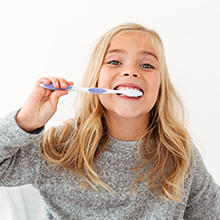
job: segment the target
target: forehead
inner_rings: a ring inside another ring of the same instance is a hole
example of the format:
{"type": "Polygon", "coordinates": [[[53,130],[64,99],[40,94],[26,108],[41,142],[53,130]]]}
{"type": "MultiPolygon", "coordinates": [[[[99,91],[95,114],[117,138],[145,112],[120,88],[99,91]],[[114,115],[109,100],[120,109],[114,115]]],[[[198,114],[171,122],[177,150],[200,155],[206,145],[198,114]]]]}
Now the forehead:
{"type": "Polygon", "coordinates": [[[111,43],[109,45],[107,52],[114,50],[127,49],[127,50],[131,49],[136,50],[145,51],[149,52],[153,54],[157,57],[157,54],[156,49],[150,36],[145,33],[139,32],[130,32],[128,33],[123,33],[119,35],[112,39],[111,43]]]}

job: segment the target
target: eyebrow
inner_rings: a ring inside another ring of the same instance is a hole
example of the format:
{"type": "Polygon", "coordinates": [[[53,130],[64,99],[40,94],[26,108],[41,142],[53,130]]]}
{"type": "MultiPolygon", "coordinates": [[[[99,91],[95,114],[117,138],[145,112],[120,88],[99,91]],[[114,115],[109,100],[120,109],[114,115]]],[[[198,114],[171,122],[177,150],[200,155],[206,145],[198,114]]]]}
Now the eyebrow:
{"type": "MultiPolygon", "coordinates": [[[[108,51],[107,51],[106,55],[112,53],[120,53],[124,54],[127,52],[125,50],[119,49],[113,49],[108,51]]],[[[153,53],[149,51],[140,51],[139,54],[148,55],[152,56],[158,60],[158,57],[153,53]]]]}
{"type": "Polygon", "coordinates": [[[145,51],[141,51],[140,54],[148,55],[152,56],[158,60],[158,58],[153,52],[145,51]]]}
{"type": "Polygon", "coordinates": [[[111,49],[113,50],[108,50],[106,54],[113,53],[126,53],[124,50],[120,49],[111,49]]]}

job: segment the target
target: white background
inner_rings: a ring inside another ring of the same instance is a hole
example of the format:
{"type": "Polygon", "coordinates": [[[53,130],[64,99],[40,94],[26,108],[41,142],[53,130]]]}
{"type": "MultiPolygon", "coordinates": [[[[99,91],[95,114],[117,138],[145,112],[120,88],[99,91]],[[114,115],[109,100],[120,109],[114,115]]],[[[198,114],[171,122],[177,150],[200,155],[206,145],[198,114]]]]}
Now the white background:
{"type": "MultiPolygon", "coordinates": [[[[0,101],[1,105],[0,112],[0,118],[4,117],[9,112],[20,107],[32,89],[36,80],[42,76],[61,76],[73,81],[78,85],[84,73],[92,49],[100,36],[114,26],[126,22],[135,22],[156,30],[163,39],[168,67],[172,81],[181,94],[188,113],[188,128],[203,156],[206,166],[218,184],[220,184],[219,169],[220,165],[219,152],[220,145],[219,141],[220,107],[219,99],[220,91],[220,73],[219,69],[220,59],[220,4],[218,0],[187,0],[183,1],[173,0],[129,0],[113,0],[109,1],[99,0],[82,0],[78,1],[62,0],[12,1],[0,1],[0,101]]],[[[74,95],[73,93],[60,100],[58,111],[47,126],[55,125],[61,121],[70,117],[74,95]]]]}

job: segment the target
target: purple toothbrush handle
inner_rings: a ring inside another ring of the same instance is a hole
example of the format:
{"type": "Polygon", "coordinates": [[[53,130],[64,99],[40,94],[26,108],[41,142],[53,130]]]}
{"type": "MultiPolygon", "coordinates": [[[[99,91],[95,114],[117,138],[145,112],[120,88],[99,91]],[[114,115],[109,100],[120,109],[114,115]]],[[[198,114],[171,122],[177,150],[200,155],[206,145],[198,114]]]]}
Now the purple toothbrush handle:
{"type": "Polygon", "coordinates": [[[67,85],[68,86],[64,89],[60,87],[59,88],[55,88],[51,82],[50,84],[46,85],[48,84],[40,84],[40,86],[46,89],[53,90],[68,90],[72,88],[71,86],[67,85]]]}
{"type": "Polygon", "coordinates": [[[106,93],[107,90],[106,89],[98,88],[89,88],[88,91],[94,94],[101,94],[106,93]]]}

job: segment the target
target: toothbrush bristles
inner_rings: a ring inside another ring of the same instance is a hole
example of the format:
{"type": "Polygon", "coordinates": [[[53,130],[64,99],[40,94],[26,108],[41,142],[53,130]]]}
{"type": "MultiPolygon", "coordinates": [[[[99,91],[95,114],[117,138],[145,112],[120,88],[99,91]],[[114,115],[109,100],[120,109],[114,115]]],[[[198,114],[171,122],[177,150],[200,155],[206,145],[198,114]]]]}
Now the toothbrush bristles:
{"type": "Polygon", "coordinates": [[[123,95],[129,97],[138,98],[142,96],[143,94],[143,92],[142,91],[132,90],[126,90],[122,91],[121,89],[122,92],[121,93],[117,93],[117,95],[123,95]]]}

